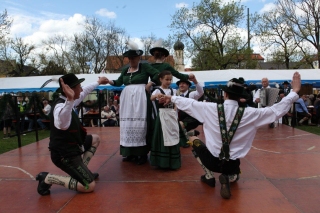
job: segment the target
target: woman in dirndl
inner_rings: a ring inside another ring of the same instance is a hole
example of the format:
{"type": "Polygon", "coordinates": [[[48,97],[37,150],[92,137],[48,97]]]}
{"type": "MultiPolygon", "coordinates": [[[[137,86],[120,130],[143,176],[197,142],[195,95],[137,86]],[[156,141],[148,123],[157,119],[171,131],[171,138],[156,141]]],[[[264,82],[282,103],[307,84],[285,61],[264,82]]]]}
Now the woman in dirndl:
{"type": "Polygon", "coordinates": [[[124,68],[117,80],[110,80],[109,83],[114,86],[120,86],[125,85],[125,88],[121,91],[120,101],[121,105],[119,113],[120,124],[120,153],[123,157],[123,161],[127,161],[134,162],[139,165],[146,163],[148,159],[148,153],[150,149],[150,144],[152,132],[150,128],[152,127],[151,122],[151,106],[150,93],[145,89],[151,86],[158,78],[159,71],[153,68],[148,63],[140,63],[141,56],[144,52],[138,49],[137,45],[130,41],[127,45],[131,48],[122,55],[129,59],[129,67],[124,68]],[[149,78],[152,80],[148,83],[149,78]]]}

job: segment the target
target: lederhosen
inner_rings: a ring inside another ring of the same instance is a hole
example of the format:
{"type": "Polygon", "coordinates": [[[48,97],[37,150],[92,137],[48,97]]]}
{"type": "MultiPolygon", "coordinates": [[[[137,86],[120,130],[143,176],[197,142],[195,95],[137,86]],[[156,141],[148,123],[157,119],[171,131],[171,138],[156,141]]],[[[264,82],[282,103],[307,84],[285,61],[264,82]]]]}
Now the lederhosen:
{"type": "Polygon", "coordinates": [[[220,128],[223,143],[219,157],[214,157],[211,153],[207,148],[205,144],[199,140],[195,140],[193,146],[193,150],[200,159],[203,165],[207,168],[213,172],[216,172],[228,175],[236,174],[240,174],[240,159],[234,159],[236,160],[229,159],[229,146],[231,142],[232,138],[230,134],[233,136],[242,117],[245,108],[239,107],[229,131],[225,131],[226,129],[225,119],[220,119],[224,117],[223,104],[218,104],[219,120],[220,128]],[[220,113],[222,109],[222,114],[220,113]]]}
{"type": "Polygon", "coordinates": [[[58,98],[53,105],[51,110],[50,117],[51,122],[50,123],[50,136],[49,149],[51,153],[51,159],[54,164],[59,168],[81,183],[84,186],[86,186],[94,180],[94,178],[91,172],[83,162],[81,155],[85,152],[82,149],[82,145],[85,151],[89,149],[92,145],[92,135],[87,135],[86,129],[83,128],[78,117],[76,113],[72,109],[72,116],[70,125],[68,129],[66,130],[57,129],[54,124],[54,110],[55,106],[59,103],[63,103],[66,101],[62,98],[58,98]]]}
{"type": "MultiPolygon", "coordinates": [[[[201,123],[196,119],[184,112],[180,110],[179,111],[178,116],[178,120],[183,122],[186,130],[187,132],[198,127],[201,123]]],[[[188,91],[187,95],[184,97],[189,98],[189,96],[190,92],[188,91]]]]}

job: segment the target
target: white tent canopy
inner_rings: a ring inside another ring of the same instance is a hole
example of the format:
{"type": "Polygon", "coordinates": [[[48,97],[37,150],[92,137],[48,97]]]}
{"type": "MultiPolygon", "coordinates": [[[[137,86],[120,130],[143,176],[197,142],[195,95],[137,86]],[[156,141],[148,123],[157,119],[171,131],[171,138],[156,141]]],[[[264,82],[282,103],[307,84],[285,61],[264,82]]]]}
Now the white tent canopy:
{"type": "MultiPolygon", "coordinates": [[[[316,88],[320,88],[320,69],[279,70],[244,70],[237,69],[233,70],[212,70],[204,71],[182,72],[180,73],[188,74],[192,73],[196,75],[197,80],[203,84],[205,88],[215,88],[219,85],[224,85],[229,80],[233,78],[243,77],[247,84],[254,84],[261,85],[261,80],[263,77],[267,77],[271,85],[280,84],[284,81],[291,81],[293,73],[297,71],[301,74],[302,82],[304,84],[310,84],[316,88]]],[[[30,77],[16,77],[0,78],[0,93],[34,92],[47,91],[55,91],[59,86],[58,81],[53,81],[44,87],[40,89],[44,82],[52,78],[58,79],[61,76],[34,76],[30,77]]],[[[87,79],[81,84],[84,86],[92,82],[97,80],[99,76],[105,76],[111,80],[116,80],[120,74],[110,74],[80,74],[76,76],[79,78],[83,78],[87,79]]],[[[116,87],[109,85],[102,85],[97,88],[100,90],[111,90],[115,91],[122,90],[124,87],[116,87]]],[[[179,80],[175,78],[173,80],[172,87],[176,87],[175,83],[179,80]]]]}

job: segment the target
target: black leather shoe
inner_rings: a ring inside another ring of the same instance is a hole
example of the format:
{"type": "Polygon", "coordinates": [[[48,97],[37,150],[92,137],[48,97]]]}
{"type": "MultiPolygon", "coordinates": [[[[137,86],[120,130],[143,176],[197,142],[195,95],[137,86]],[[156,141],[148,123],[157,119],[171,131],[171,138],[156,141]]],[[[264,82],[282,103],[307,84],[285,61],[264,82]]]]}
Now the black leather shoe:
{"type": "Polygon", "coordinates": [[[186,144],[181,147],[185,148],[189,148],[190,146],[190,144],[186,144]]]}
{"type": "Polygon", "coordinates": [[[146,163],[148,159],[148,156],[146,155],[141,155],[143,156],[138,156],[136,160],[136,164],[138,165],[142,165],[146,163]]]}
{"type": "Polygon", "coordinates": [[[52,185],[53,184],[46,184],[44,181],[46,177],[48,174],[48,172],[43,172],[39,173],[36,177],[36,180],[40,182],[39,183],[37,189],[38,193],[43,196],[48,195],[50,194],[50,190],[49,190],[52,185]]]}
{"type": "Polygon", "coordinates": [[[131,155],[129,156],[123,157],[122,160],[124,162],[130,162],[135,161],[136,156],[131,155]]]}
{"type": "Polygon", "coordinates": [[[99,175],[99,173],[92,173],[94,177],[94,180],[98,179],[99,175]]]}
{"type": "Polygon", "coordinates": [[[200,132],[198,130],[194,130],[194,136],[196,136],[200,135],[200,132]]]}
{"type": "Polygon", "coordinates": [[[201,177],[201,181],[205,183],[211,187],[215,187],[215,178],[214,177],[209,179],[206,178],[205,175],[202,175],[201,177]]]}
{"type": "Polygon", "coordinates": [[[219,177],[219,181],[221,185],[220,193],[221,197],[225,199],[229,199],[231,196],[230,185],[228,175],[221,174],[219,177]]]}

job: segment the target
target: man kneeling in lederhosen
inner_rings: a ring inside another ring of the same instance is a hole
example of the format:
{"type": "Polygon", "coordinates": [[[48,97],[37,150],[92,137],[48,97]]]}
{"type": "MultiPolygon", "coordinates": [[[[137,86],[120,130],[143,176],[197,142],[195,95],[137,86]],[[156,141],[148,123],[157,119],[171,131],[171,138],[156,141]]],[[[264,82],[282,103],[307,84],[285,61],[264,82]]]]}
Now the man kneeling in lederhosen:
{"type": "MultiPolygon", "coordinates": [[[[80,104],[85,97],[97,87],[102,84],[106,84],[110,81],[105,77],[99,77],[98,81],[81,88],[81,84],[85,79],[78,79],[74,73],[69,73],[59,78],[59,83],[60,87],[57,91],[61,93],[60,97],[55,100],[52,107],[50,115],[50,137],[49,148],[52,162],[59,168],[68,174],[68,176],[62,175],[58,175],[46,172],[40,172],[36,177],[38,184],[37,191],[41,196],[49,195],[52,184],[60,185],[71,190],[82,192],[92,192],[95,187],[95,179],[97,179],[99,175],[98,173],[93,173],[89,170],[88,165],[96,150],[100,142],[100,138],[97,134],[87,135],[86,131],[81,124],[77,115],[73,109],[80,104]]],[[[51,80],[50,78],[44,85],[51,80]]]]}
{"type": "Polygon", "coordinates": [[[250,108],[252,107],[243,108],[238,106],[238,99],[247,97],[243,85],[243,81],[234,78],[229,81],[226,86],[220,86],[224,93],[224,104],[211,103],[205,102],[199,102],[195,100],[183,98],[178,96],[165,96],[164,101],[166,104],[170,102],[175,103],[177,107],[196,119],[203,124],[204,135],[206,139],[206,145],[196,137],[190,137],[189,140],[193,148],[193,152],[198,161],[201,165],[205,172],[205,175],[201,176],[201,181],[213,187],[215,186],[214,172],[221,173],[219,177],[219,181],[221,185],[220,193],[223,198],[228,199],[231,197],[230,182],[234,182],[239,179],[240,167],[240,158],[244,158],[249,151],[258,128],[274,121],[278,119],[288,112],[292,103],[298,99],[298,95],[301,85],[300,75],[297,71],[293,76],[292,87],[292,92],[282,99],[282,101],[270,107],[260,108],[250,108]]]}

